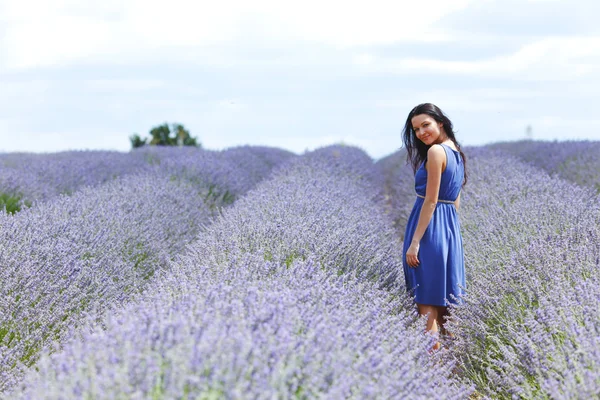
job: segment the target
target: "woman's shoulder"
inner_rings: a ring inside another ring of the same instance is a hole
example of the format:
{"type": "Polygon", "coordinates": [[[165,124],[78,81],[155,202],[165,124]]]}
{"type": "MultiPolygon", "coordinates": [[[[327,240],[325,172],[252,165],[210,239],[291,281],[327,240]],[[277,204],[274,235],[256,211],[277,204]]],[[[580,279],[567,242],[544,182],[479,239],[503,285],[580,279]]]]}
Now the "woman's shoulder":
{"type": "Polygon", "coordinates": [[[440,159],[445,159],[446,155],[446,153],[443,147],[443,145],[439,144],[434,144],[428,149],[427,153],[427,157],[429,158],[434,157],[440,159]]]}

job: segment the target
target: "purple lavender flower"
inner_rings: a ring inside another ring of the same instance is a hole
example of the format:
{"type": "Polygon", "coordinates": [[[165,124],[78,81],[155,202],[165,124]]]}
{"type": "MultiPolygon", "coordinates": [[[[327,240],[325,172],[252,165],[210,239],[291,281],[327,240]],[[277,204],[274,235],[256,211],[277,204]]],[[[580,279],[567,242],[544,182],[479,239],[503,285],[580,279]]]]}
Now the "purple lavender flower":
{"type": "Polygon", "coordinates": [[[144,287],[147,280],[172,257],[180,252],[197,234],[199,227],[210,222],[214,214],[203,203],[202,194],[189,185],[155,174],[126,176],[96,188],[86,188],[68,196],[63,196],[13,215],[0,214],[0,265],[2,265],[0,295],[0,343],[1,371],[12,370],[17,364],[31,365],[45,344],[62,336],[66,329],[77,324],[82,312],[124,300],[144,287]]]}
{"type": "Polygon", "coordinates": [[[600,148],[600,142],[596,141],[572,141],[523,141],[500,143],[495,144],[488,147],[502,150],[547,171],[551,175],[555,175],[583,186],[591,187],[600,193],[600,159],[598,155],[600,148]]]}

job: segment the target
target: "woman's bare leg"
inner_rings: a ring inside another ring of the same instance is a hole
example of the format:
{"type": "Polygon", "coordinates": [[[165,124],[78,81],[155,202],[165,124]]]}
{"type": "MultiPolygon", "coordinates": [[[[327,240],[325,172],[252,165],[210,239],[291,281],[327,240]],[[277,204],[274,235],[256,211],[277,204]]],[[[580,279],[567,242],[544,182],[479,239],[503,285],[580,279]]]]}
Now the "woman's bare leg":
{"type": "MultiPolygon", "coordinates": [[[[423,316],[428,315],[426,330],[429,332],[438,332],[438,319],[439,307],[437,306],[421,304],[417,303],[418,310],[419,314],[423,316]]],[[[441,345],[438,341],[431,350],[438,350],[441,345]]]]}
{"type": "Polygon", "coordinates": [[[445,317],[449,316],[448,315],[448,308],[445,306],[437,306],[437,322],[439,329],[440,334],[444,335],[448,334],[448,332],[445,326],[446,321],[445,317]]]}

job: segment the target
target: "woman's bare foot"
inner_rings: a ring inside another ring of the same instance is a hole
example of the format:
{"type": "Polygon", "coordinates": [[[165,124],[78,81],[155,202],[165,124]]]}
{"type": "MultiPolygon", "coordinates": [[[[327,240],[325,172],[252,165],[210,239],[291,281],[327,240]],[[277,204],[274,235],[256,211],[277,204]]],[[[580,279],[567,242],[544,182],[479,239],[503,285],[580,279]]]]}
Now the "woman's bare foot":
{"type": "Polygon", "coordinates": [[[441,344],[438,340],[434,345],[429,351],[429,354],[433,354],[434,353],[440,349],[441,349],[441,344]]]}

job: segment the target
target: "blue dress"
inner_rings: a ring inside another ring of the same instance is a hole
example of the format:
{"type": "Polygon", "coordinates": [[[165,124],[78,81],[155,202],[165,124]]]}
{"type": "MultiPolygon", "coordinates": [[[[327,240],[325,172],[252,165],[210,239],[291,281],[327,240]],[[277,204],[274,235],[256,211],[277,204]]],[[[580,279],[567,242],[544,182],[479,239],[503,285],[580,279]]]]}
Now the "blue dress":
{"type": "Polygon", "coordinates": [[[431,220],[420,242],[418,257],[420,264],[415,268],[409,267],[406,261],[406,252],[410,246],[415,231],[417,226],[426,191],[427,177],[427,172],[424,161],[415,174],[415,188],[417,197],[407,223],[404,240],[403,253],[403,266],[407,290],[411,292],[414,288],[415,301],[420,304],[446,306],[447,302],[457,304],[460,300],[452,298],[464,293],[465,284],[464,253],[459,218],[454,204],[441,202],[440,200],[455,201],[459,195],[464,178],[464,166],[460,153],[443,143],[447,158],[446,169],[442,172],[439,192],[438,201],[431,220]]]}

